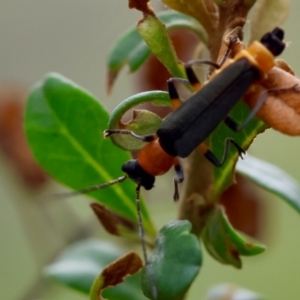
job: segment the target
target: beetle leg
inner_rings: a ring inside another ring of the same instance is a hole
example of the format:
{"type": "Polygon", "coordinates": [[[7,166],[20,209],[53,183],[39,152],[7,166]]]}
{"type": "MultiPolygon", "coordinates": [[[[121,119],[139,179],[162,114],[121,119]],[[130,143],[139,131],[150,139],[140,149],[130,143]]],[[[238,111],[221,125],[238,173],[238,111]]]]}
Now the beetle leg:
{"type": "Polygon", "coordinates": [[[224,119],[224,123],[231,129],[234,131],[239,131],[239,127],[240,127],[238,123],[229,116],[226,116],[224,119]]]}
{"type": "Polygon", "coordinates": [[[220,67],[221,66],[211,61],[207,60],[195,59],[197,60],[191,60],[186,63],[185,64],[185,70],[188,80],[192,86],[195,91],[196,91],[200,90],[201,86],[201,82],[199,80],[192,67],[193,65],[198,64],[204,64],[212,66],[215,69],[219,69],[220,67]]]}
{"type": "Polygon", "coordinates": [[[172,106],[174,110],[178,109],[182,104],[179,95],[175,86],[174,82],[180,82],[185,84],[189,84],[189,82],[187,79],[179,78],[171,78],[167,80],[169,96],[171,101],[172,106]]]}
{"type": "Polygon", "coordinates": [[[194,71],[193,70],[192,66],[196,64],[206,64],[212,66],[216,69],[219,69],[220,67],[219,65],[211,61],[206,60],[202,60],[198,59],[200,60],[192,60],[188,61],[185,65],[185,69],[186,73],[188,79],[178,78],[172,78],[168,79],[167,83],[168,85],[168,89],[173,108],[176,110],[177,108],[181,106],[181,102],[176,88],[174,84],[174,82],[178,82],[191,85],[195,91],[199,90],[201,86],[201,84],[194,71]]]}
{"type": "Polygon", "coordinates": [[[145,142],[149,142],[153,141],[156,137],[156,135],[152,134],[142,136],[136,134],[132,131],[124,129],[106,129],[103,134],[105,138],[106,138],[114,134],[122,134],[129,135],[137,139],[141,140],[145,142]]]}
{"type": "Polygon", "coordinates": [[[221,167],[225,162],[227,158],[229,150],[230,144],[233,144],[238,151],[240,157],[243,158],[242,155],[246,153],[245,152],[232,138],[226,138],[225,141],[225,148],[223,154],[223,156],[221,160],[218,159],[207,146],[206,144],[202,143],[198,146],[199,151],[215,166],[217,167],[221,167]]]}
{"type": "Polygon", "coordinates": [[[173,200],[175,201],[179,200],[179,191],[178,187],[179,183],[183,182],[184,178],[184,174],[182,168],[178,159],[176,159],[174,165],[175,170],[176,174],[176,175],[173,180],[174,182],[174,191],[173,200]]]}
{"type": "Polygon", "coordinates": [[[174,82],[178,82],[191,85],[195,91],[198,91],[201,87],[201,83],[197,77],[192,67],[193,65],[198,64],[206,64],[212,66],[216,69],[220,69],[220,66],[212,61],[206,60],[196,59],[198,60],[192,60],[188,61],[185,65],[185,69],[186,73],[188,79],[178,78],[177,77],[168,79],[167,82],[168,86],[168,90],[173,108],[174,108],[174,110],[178,109],[181,105],[182,104],[179,97],[177,90],[174,84],[174,82]]]}

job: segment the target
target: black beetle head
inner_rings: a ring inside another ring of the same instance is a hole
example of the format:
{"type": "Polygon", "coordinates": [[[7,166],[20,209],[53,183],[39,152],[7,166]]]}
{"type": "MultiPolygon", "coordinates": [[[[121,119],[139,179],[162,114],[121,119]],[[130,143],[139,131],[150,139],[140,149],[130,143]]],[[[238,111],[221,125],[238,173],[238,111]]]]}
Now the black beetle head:
{"type": "Polygon", "coordinates": [[[129,161],[122,165],[122,171],[126,173],[130,179],[131,179],[136,183],[141,186],[143,186],[146,190],[150,190],[154,187],[155,177],[147,173],[139,164],[137,160],[129,160],[129,161]]]}

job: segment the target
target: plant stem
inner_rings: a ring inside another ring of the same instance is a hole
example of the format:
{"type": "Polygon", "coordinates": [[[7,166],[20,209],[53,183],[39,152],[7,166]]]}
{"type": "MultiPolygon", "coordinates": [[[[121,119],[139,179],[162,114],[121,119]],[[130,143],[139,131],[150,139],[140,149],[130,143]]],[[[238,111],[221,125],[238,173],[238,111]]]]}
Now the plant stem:
{"type": "Polygon", "coordinates": [[[209,198],[213,175],[213,167],[196,149],[184,162],[185,183],[182,190],[179,205],[178,219],[183,220],[189,220],[192,224],[192,232],[197,236],[199,236],[205,223],[205,216],[207,211],[212,207],[210,203],[212,203],[209,198]]]}

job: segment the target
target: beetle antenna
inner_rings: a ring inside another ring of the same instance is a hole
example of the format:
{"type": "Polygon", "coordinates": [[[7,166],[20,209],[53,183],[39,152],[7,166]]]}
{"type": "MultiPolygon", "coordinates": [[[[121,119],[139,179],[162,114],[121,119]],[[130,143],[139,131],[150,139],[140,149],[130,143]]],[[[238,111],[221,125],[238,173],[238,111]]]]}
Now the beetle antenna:
{"type": "Polygon", "coordinates": [[[96,190],[102,189],[115,184],[120,183],[126,180],[129,177],[126,175],[123,176],[105,183],[98,184],[84,188],[83,189],[72,192],[61,193],[53,195],[51,195],[52,198],[52,196],[61,198],[79,195],[82,194],[86,194],[96,190]]]}

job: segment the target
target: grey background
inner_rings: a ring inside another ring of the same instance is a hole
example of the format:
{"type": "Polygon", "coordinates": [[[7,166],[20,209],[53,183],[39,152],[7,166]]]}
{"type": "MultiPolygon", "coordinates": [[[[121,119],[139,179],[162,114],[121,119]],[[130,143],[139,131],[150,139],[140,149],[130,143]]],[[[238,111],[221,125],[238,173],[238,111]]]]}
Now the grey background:
{"type": "MultiPolygon", "coordinates": [[[[47,72],[56,71],[73,80],[97,96],[110,111],[122,100],[133,93],[131,76],[127,76],[127,70],[123,71],[116,84],[112,95],[108,98],[104,89],[106,66],[105,61],[110,49],[117,37],[140,18],[140,13],[127,9],[127,1],[113,0],[86,1],[74,0],[43,0],[7,1],[1,0],[0,5],[0,82],[14,82],[29,86],[36,82],[47,72]]],[[[44,190],[36,194],[26,190],[12,169],[5,157],[0,152],[0,240],[0,298],[5,300],[26,299],[38,300],[26,296],[34,283],[41,287],[39,280],[41,267],[53,253],[64,245],[64,238],[69,237],[76,226],[80,229],[80,222],[88,222],[92,217],[86,201],[82,199],[75,199],[67,202],[42,205],[36,203],[42,196],[59,187],[54,183],[49,184],[44,190]]],[[[214,261],[206,254],[201,274],[193,285],[188,299],[201,299],[211,285],[222,282],[233,282],[266,295],[272,300],[297,299],[300,292],[300,261],[299,257],[300,241],[299,237],[300,221],[298,214],[276,197],[265,193],[268,215],[265,224],[267,235],[264,240],[269,249],[266,253],[257,257],[243,259],[244,267],[242,271],[220,265],[214,261]]],[[[300,181],[300,162],[299,158],[300,138],[291,138],[270,130],[257,138],[251,149],[251,153],[279,166],[300,181]]],[[[171,177],[165,176],[157,180],[156,188],[148,194],[150,208],[159,226],[176,217],[176,206],[172,203],[170,195],[165,187],[170,185],[171,177]],[[158,202],[162,199],[163,204],[158,202]]],[[[290,16],[284,27],[286,31],[286,41],[292,41],[282,56],[300,75],[299,51],[300,47],[299,33],[300,29],[299,19],[300,1],[292,1],[290,16]]],[[[40,299],[69,299],[76,300],[87,298],[65,288],[50,284],[51,288],[46,290],[40,299]]]]}

